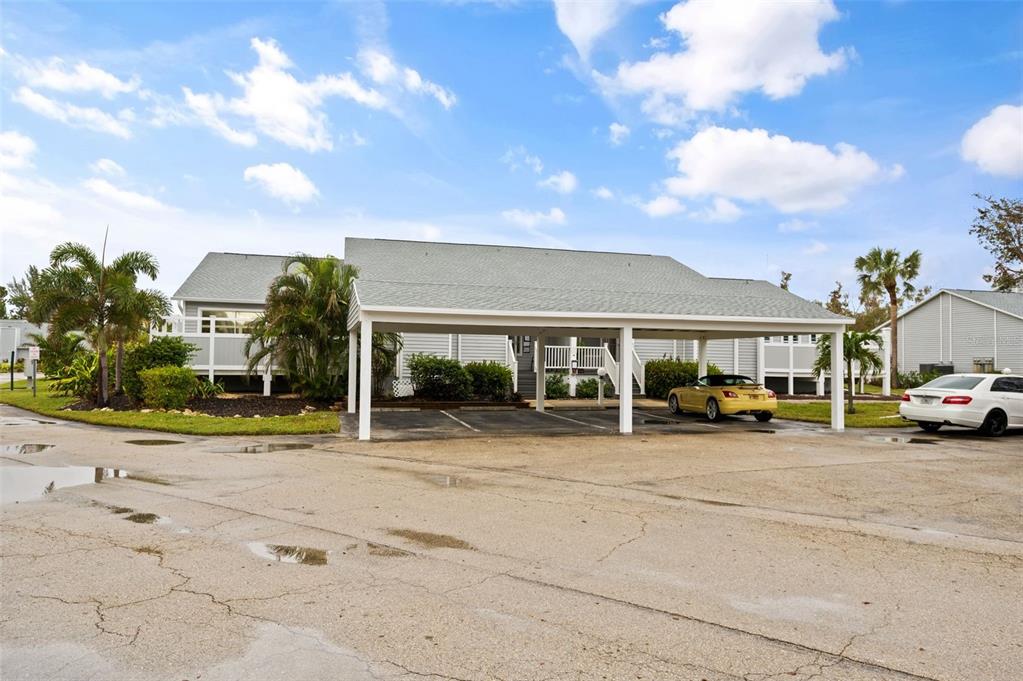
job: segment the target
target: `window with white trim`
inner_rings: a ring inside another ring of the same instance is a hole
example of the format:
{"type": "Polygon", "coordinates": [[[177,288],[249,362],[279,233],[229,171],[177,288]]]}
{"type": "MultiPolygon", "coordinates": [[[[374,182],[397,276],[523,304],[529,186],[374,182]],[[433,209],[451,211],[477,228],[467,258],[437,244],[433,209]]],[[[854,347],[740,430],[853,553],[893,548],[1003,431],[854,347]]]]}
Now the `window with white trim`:
{"type": "Polygon", "coordinates": [[[202,320],[201,333],[211,333],[212,319],[215,319],[216,334],[247,334],[251,332],[252,324],[261,313],[255,311],[235,310],[219,310],[207,309],[202,311],[202,320]]]}

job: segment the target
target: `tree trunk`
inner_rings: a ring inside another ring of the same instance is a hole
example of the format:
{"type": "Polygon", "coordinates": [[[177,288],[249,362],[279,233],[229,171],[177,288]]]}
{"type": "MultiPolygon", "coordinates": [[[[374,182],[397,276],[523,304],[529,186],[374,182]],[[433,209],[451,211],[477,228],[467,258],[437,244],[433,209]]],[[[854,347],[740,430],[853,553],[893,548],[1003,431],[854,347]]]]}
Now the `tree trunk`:
{"type": "Polygon", "coordinates": [[[99,354],[100,385],[99,388],[99,406],[104,407],[108,405],[109,401],[108,376],[109,376],[108,366],[107,347],[106,339],[101,335],[97,344],[97,350],[99,354]]]}
{"type": "Polygon", "coordinates": [[[898,306],[897,292],[893,290],[889,290],[890,301],[889,310],[889,317],[891,333],[890,337],[891,341],[891,347],[889,347],[891,384],[892,388],[898,388],[898,332],[897,324],[898,306]]]}
{"type": "Polygon", "coordinates": [[[124,343],[123,339],[118,339],[117,344],[115,363],[115,374],[114,395],[120,394],[122,389],[122,372],[124,353],[124,343]]]}
{"type": "Polygon", "coordinates": [[[854,404],[854,391],[853,387],[854,385],[853,366],[852,359],[847,360],[848,372],[848,386],[847,390],[848,396],[848,414],[855,414],[856,412],[854,404]]]}

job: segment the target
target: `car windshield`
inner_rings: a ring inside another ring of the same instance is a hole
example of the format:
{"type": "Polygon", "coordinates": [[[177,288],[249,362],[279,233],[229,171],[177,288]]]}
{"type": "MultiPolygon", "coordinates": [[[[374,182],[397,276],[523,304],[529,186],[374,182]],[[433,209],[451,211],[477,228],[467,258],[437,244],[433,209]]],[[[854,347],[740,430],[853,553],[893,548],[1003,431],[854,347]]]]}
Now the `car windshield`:
{"type": "Polygon", "coordinates": [[[699,381],[705,385],[715,387],[726,386],[757,385],[756,381],[749,377],[741,375],[732,375],[721,374],[717,375],[710,375],[702,377],[699,381]]]}
{"type": "Polygon", "coordinates": [[[961,390],[969,390],[974,388],[983,380],[983,377],[967,376],[948,375],[939,377],[921,386],[921,388],[961,390]]]}

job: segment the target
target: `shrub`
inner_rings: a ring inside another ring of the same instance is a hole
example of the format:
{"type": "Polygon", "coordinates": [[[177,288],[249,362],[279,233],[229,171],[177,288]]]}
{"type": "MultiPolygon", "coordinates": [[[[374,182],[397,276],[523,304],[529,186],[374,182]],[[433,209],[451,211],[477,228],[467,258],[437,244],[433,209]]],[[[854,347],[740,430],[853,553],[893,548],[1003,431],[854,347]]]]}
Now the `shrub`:
{"type": "Polygon", "coordinates": [[[59,375],[62,369],[70,365],[78,356],[87,352],[84,340],[80,335],[72,332],[61,334],[54,333],[47,336],[32,333],[31,337],[40,349],[40,356],[38,368],[41,373],[51,377],[59,375]]]}
{"type": "Polygon", "coordinates": [[[456,359],[420,354],[415,354],[408,361],[415,396],[427,399],[460,401],[469,399],[472,393],[472,378],[464,366],[456,359]]]}
{"type": "MultiPolygon", "coordinates": [[[[645,368],[646,396],[653,399],[665,399],[671,389],[685,385],[694,381],[698,378],[698,362],[676,359],[659,359],[647,361],[645,368]]],[[[707,369],[707,375],[722,374],[720,368],[708,362],[707,369]]]]}
{"type": "Polygon", "coordinates": [[[175,366],[164,366],[142,370],[138,374],[143,387],[143,400],[146,405],[152,408],[165,409],[180,409],[184,407],[195,389],[197,381],[190,368],[175,366]]]}
{"type": "Polygon", "coordinates": [[[513,386],[513,379],[511,369],[495,362],[469,362],[464,367],[470,376],[472,394],[478,398],[497,401],[505,401],[509,399],[513,386]]]}
{"type": "Polygon", "coordinates": [[[194,399],[202,399],[215,397],[223,393],[225,389],[222,382],[213,382],[206,378],[200,378],[196,380],[191,397],[194,399]]]}
{"type": "Polygon", "coordinates": [[[50,379],[49,390],[64,396],[73,396],[82,399],[94,400],[98,397],[99,375],[99,366],[98,355],[92,353],[78,352],[68,363],[56,368],[53,373],[47,374],[50,379]]]}
{"type": "Polygon", "coordinates": [[[915,371],[911,371],[906,373],[897,373],[899,387],[909,389],[919,387],[942,375],[935,371],[922,373],[915,371]]]}
{"type": "Polygon", "coordinates": [[[132,346],[126,354],[123,365],[122,386],[125,393],[136,403],[144,400],[144,388],[140,375],[142,371],[158,367],[186,367],[193,353],[199,348],[176,336],[161,336],[152,339],[149,343],[132,346]]]}
{"type": "Polygon", "coordinates": [[[563,399],[569,397],[569,386],[565,380],[566,372],[554,372],[546,375],[545,384],[546,388],[545,393],[545,397],[553,399],[563,399]]]}
{"type": "MultiPolygon", "coordinates": [[[[24,372],[25,359],[17,359],[14,365],[14,370],[17,372],[24,372]]],[[[10,362],[6,360],[0,362],[0,373],[9,373],[11,369],[10,362]]]]}
{"type": "MultiPolygon", "coordinates": [[[[597,378],[587,378],[578,382],[576,388],[576,397],[584,399],[596,399],[598,396],[599,383],[601,379],[597,378]]],[[[604,380],[604,397],[614,397],[614,387],[610,379],[604,380]]]]}

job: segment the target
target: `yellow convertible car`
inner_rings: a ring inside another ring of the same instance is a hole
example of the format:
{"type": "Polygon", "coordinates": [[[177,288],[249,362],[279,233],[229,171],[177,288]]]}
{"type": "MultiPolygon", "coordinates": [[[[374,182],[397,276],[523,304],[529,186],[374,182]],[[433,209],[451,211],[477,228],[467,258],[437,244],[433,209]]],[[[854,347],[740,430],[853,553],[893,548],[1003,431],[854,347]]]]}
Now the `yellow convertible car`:
{"type": "Polygon", "coordinates": [[[770,420],[777,409],[777,399],[775,393],[761,385],[751,378],[741,375],[721,374],[705,376],[690,384],[671,390],[668,397],[668,407],[672,413],[693,412],[705,414],[710,421],[718,421],[722,415],[753,414],[758,421],[765,422],[770,420]]]}

